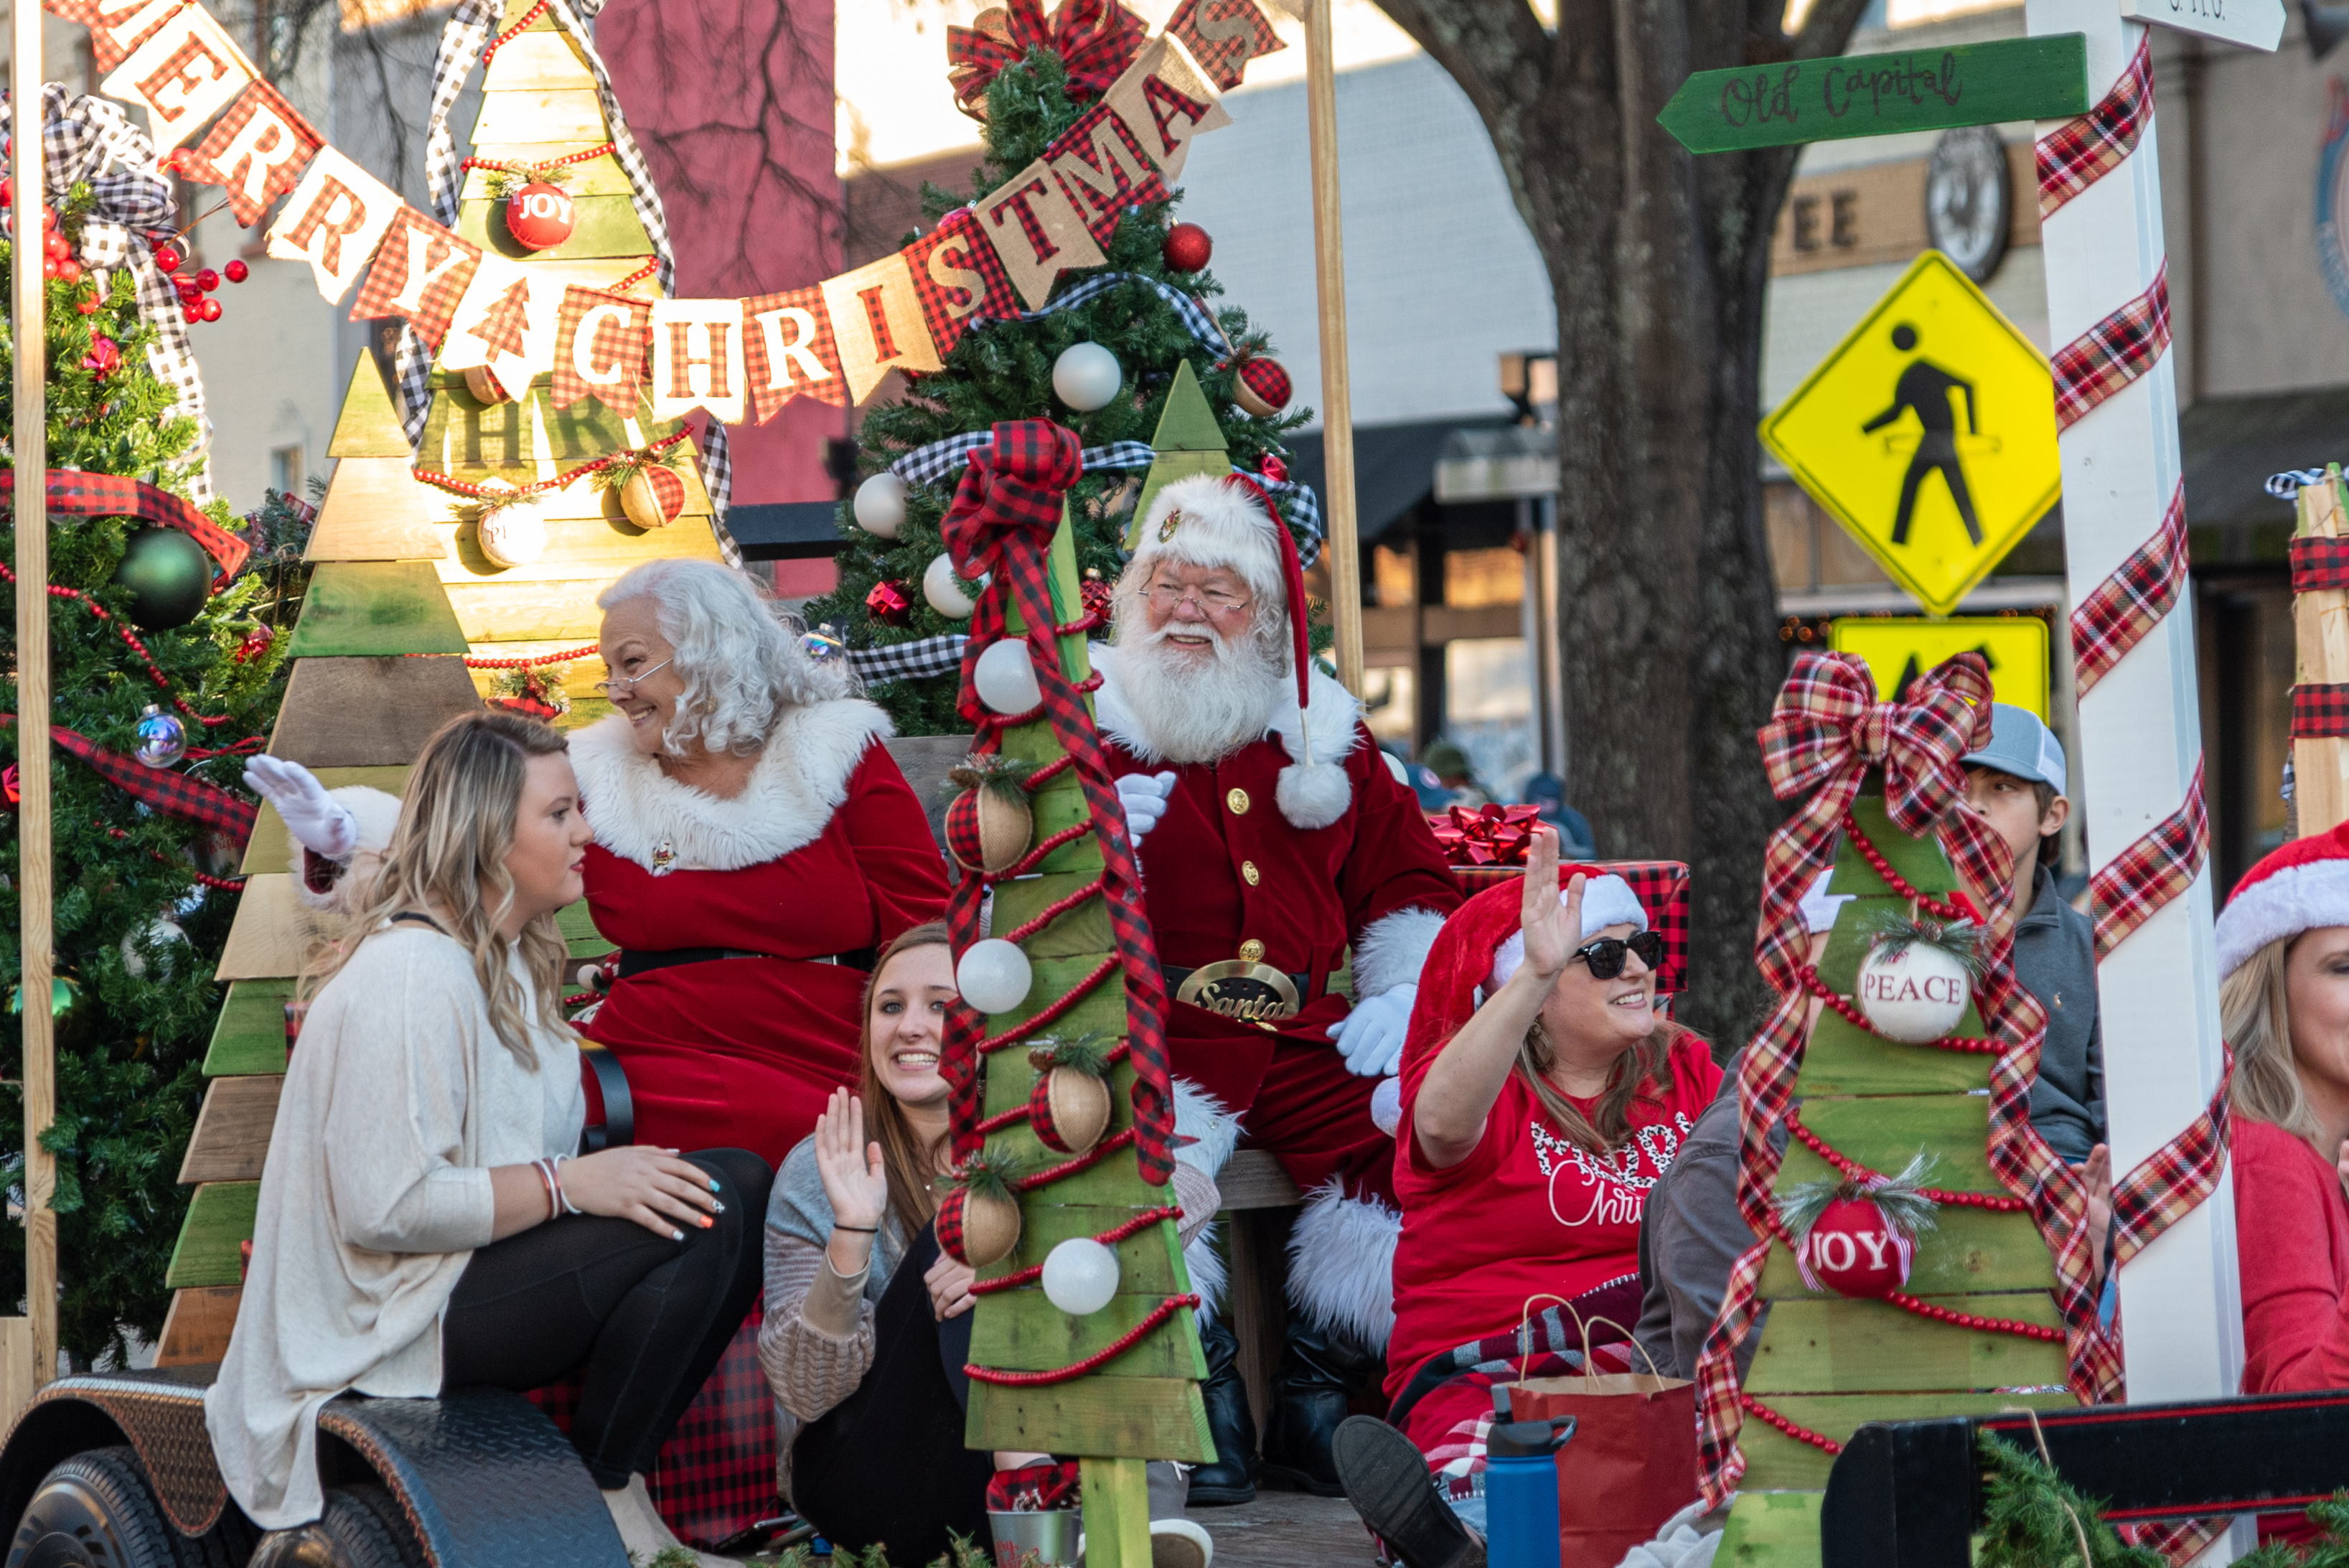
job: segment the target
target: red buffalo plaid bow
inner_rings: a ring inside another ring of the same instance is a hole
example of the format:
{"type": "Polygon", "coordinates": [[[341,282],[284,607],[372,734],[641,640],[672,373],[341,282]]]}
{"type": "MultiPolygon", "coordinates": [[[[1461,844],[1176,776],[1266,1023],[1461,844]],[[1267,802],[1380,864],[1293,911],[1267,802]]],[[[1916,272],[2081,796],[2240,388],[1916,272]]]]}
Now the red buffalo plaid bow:
{"type": "Polygon", "coordinates": [[[1042,47],[1059,56],[1066,69],[1068,96],[1073,99],[1102,95],[1136,57],[1148,31],[1143,19],[1112,0],[1065,0],[1048,24],[1041,0],[1011,0],[1008,6],[982,10],[972,27],[948,27],[949,79],[958,106],[968,116],[986,119],[985,94],[1001,69],[1023,59],[1030,49],[1042,47]]]}
{"type": "Polygon", "coordinates": [[[1539,820],[1538,806],[1488,804],[1478,810],[1458,805],[1448,808],[1447,818],[1431,818],[1431,828],[1451,866],[1520,866],[1526,863],[1530,848],[1532,829],[1539,820]]]}
{"type": "Polygon", "coordinates": [[[1806,652],[1799,656],[1758,739],[1774,793],[1782,800],[1816,790],[1804,809],[1774,834],[1766,852],[1762,916],[1755,956],[1766,977],[1780,990],[1806,949],[1806,928],[1799,917],[1799,901],[1819,871],[1830,864],[1837,829],[1870,769],[1881,769],[1886,807],[1896,825],[1915,835],[1940,822],[1941,838],[1959,872],[1994,919],[2008,898],[2011,864],[2005,847],[1975,813],[1951,810],[1966,790],[1961,758],[1988,744],[1992,730],[1992,689],[1985,662],[1978,653],[1957,655],[1911,684],[1907,701],[1880,704],[1866,662],[1845,654],[1806,652]]]}

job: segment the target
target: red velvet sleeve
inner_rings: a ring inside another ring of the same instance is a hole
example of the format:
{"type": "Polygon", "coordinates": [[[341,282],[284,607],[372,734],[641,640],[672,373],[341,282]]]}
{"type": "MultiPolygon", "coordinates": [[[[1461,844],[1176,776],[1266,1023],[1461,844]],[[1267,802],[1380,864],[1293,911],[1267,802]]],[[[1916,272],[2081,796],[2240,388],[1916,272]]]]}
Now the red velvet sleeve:
{"type": "Polygon", "coordinates": [[[2349,1302],[2342,1291],[2338,1249],[2349,1233],[2349,1215],[2335,1171],[2296,1139],[2278,1128],[2240,1117],[2234,1122],[2233,1180],[2245,1348],[2244,1393],[2251,1394],[2349,1387],[2349,1302]]]}
{"type": "Polygon", "coordinates": [[[870,744],[848,781],[846,797],[836,812],[865,883],[878,945],[884,946],[909,927],[943,917],[948,891],[942,858],[919,800],[885,746],[877,740],[870,744]]]}
{"type": "Polygon", "coordinates": [[[1355,797],[1353,843],[1340,881],[1340,893],[1345,903],[1350,934],[1358,941],[1365,926],[1400,909],[1416,907],[1447,916],[1463,903],[1462,895],[1413,793],[1392,775],[1367,728],[1358,724],[1358,742],[1346,762],[1355,797]]]}

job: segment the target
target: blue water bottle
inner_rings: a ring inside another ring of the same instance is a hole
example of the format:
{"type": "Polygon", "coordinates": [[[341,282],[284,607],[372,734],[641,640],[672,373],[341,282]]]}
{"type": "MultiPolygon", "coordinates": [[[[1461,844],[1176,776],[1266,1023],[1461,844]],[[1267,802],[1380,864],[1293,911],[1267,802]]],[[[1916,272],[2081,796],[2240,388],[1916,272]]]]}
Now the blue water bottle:
{"type": "Polygon", "coordinates": [[[1496,1423],[1488,1429],[1485,1484],[1488,1563],[1491,1568],[1558,1568],[1560,1522],[1556,1454],[1575,1433],[1575,1418],[1562,1417],[1546,1420],[1496,1423]]]}

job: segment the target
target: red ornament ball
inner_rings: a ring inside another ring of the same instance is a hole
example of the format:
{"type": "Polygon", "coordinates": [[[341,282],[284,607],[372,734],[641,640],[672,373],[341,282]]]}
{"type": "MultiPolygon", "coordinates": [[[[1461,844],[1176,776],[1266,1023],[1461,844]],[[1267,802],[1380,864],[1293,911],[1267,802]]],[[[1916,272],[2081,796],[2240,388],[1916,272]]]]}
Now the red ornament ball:
{"type": "Polygon", "coordinates": [[[82,281],[83,270],[78,260],[68,257],[58,263],[56,275],[69,285],[78,284],[82,281]]]}
{"type": "Polygon", "coordinates": [[[1162,249],[1162,260],[1171,272],[1195,273],[1205,269],[1209,263],[1212,253],[1212,239],[1198,224],[1185,222],[1173,226],[1168,232],[1162,249]]]}
{"type": "Polygon", "coordinates": [[[100,303],[94,295],[84,297],[77,302],[77,310],[86,315],[95,315],[100,307],[100,303]]]}
{"type": "Polygon", "coordinates": [[[911,605],[903,583],[885,581],[874,585],[865,597],[865,605],[872,618],[885,624],[902,627],[910,624],[911,605]]]}
{"type": "Polygon", "coordinates": [[[197,311],[200,319],[207,323],[215,322],[221,319],[224,309],[217,299],[204,298],[198,306],[197,311]]]}
{"type": "Polygon", "coordinates": [[[0,177],[0,207],[7,207],[13,205],[13,177],[0,177]]]}
{"type": "Polygon", "coordinates": [[[1795,1256],[1806,1284],[1851,1298],[1882,1299],[1906,1287],[1914,1250],[1913,1241],[1891,1228],[1877,1202],[1867,1198],[1846,1198],[1829,1203],[1805,1236],[1795,1256]]]}
{"type": "Polygon", "coordinates": [[[1250,356],[1240,359],[1235,367],[1234,398],[1245,411],[1257,418],[1269,418],[1278,415],[1289,402],[1294,390],[1288,373],[1275,360],[1264,356],[1250,356]]]}
{"type": "Polygon", "coordinates": [[[250,276],[250,268],[243,259],[233,259],[225,263],[222,273],[228,283],[241,284],[250,276]]]}
{"type": "Polygon", "coordinates": [[[262,626],[248,634],[234,651],[233,657],[239,664],[249,663],[266,655],[274,645],[274,634],[271,627],[262,626]]]}
{"type": "Polygon", "coordinates": [[[561,245],[571,237],[575,221],[573,199],[558,186],[539,181],[523,186],[507,199],[506,223],[515,241],[532,251],[542,251],[561,245]]]}
{"type": "Polygon", "coordinates": [[[212,268],[203,268],[197,273],[196,280],[198,288],[207,294],[216,291],[220,285],[222,276],[212,268]]]}
{"type": "Polygon", "coordinates": [[[166,275],[175,273],[185,260],[178,250],[167,243],[158,246],[154,253],[154,259],[159,269],[166,275]]]}

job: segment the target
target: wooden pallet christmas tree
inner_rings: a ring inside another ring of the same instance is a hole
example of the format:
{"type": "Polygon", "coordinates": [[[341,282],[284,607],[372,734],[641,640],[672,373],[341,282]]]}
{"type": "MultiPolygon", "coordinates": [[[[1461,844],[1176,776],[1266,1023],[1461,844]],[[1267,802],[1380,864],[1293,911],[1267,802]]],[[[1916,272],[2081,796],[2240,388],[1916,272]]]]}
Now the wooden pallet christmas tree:
{"type": "MultiPolygon", "coordinates": [[[[1904,1295],[1935,1308],[2057,1333],[2053,1341],[1933,1320],[1902,1305],[1809,1288],[1788,1246],[1774,1241],[1759,1287],[1770,1308],[1742,1392],[1748,1402],[1738,1440],[1747,1463],[1718,1562],[1807,1568],[1818,1561],[1817,1511],[1836,1449],[1865,1422],[2074,1405],[2049,1250],[2032,1214],[1943,1202],[1919,1240],[1904,1295]]],[[[1898,1172],[1920,1153],[1934,1156],[1931,1187],[2002,1201],[2010,1197],[1989,1164],[1991,1054],[1893,1043],[1826,1006],[1811,1029],[1795,1085],[1800,1127],[1847,1161],[1879,1173],[1898,1172]]],[[[1915,908],[1847,835],[1838,852],[1829,891],[1849,895],[1817,965],[1820,980],[1840,998],[1856,997],[1860,964],[1887,915],[1913,916],[1915,908]]],[[[1944,901],[1960,884],[1947,854],[1931,834],[1913,838],[1890,820],[1880,792],[1860,794],[1850,820],[1894,872],[1917,892],[1944,901]]],[[[1773,1193],[1839,1174],[1799,1133],[1790,1139],[1773,1193]]],[[[1981,1038],[1986,1030],[1971,1002],[1952,1034],[1981,1038]]]]}
{"type": "MultiPolygon", "coordinates": [[[[593,397],[554,411],[543,376],[512,400],[486,405],[469,391],[463,374],[435,368],[422,450],[411,453],[396,408],[388,335],[381,332],[357,366],[327,453],[337,461],[305,553],[315,573],[286,655],[294,663],[269,753],[305,764],[330,789],[356,783],[400,793],[413,760],[434,728],[492,695],[504,670],[485,661],[525,661],[593,645],[599,627],[595,598],[634,564],[667,555],[718,560],[708,495],[688,466],[678,469],[683,510],[669,526],[642,531],[626,518],[618,495],[583,473],[546,497],[546,549],[532,562],[501,569],[483,555],[464,497],[415,477],[428,470],[464,482],[539,483],[676,433],[676,425],[614,416],[593,397]]],[[[245,889],[217,975],[228,991],[203,1071],[212,1081],[180,1177],[196,1189],[166,1281],[176,1292],[158,1355],[165,1365],[215,1361],[226,1348],[287,1050],[285,1008],[317,923],[296,896],[285,824],[265,803],[244,859],[245,889]]],[[[609,145],[611,139],[585,58],[543,11],[492,54],[472,140],[477,160],[533,166],[609,145]]],[[[644,268],[652,251],[611,153],[570,165],[576,225],[565,242],[533,253],[513,242],[485,170],[468,172],[457,230],[465,239],[558,279],[606,289],[644,268]]],[[[590,651],[561,667],[568,728],[609,711],[592,690],[602,668],[590,651]]],[[[561,917],[574,957],[608,953],[581,904],[561,917]]],[[[650,298],[649,273],[630,286],[650,298]]]]}

